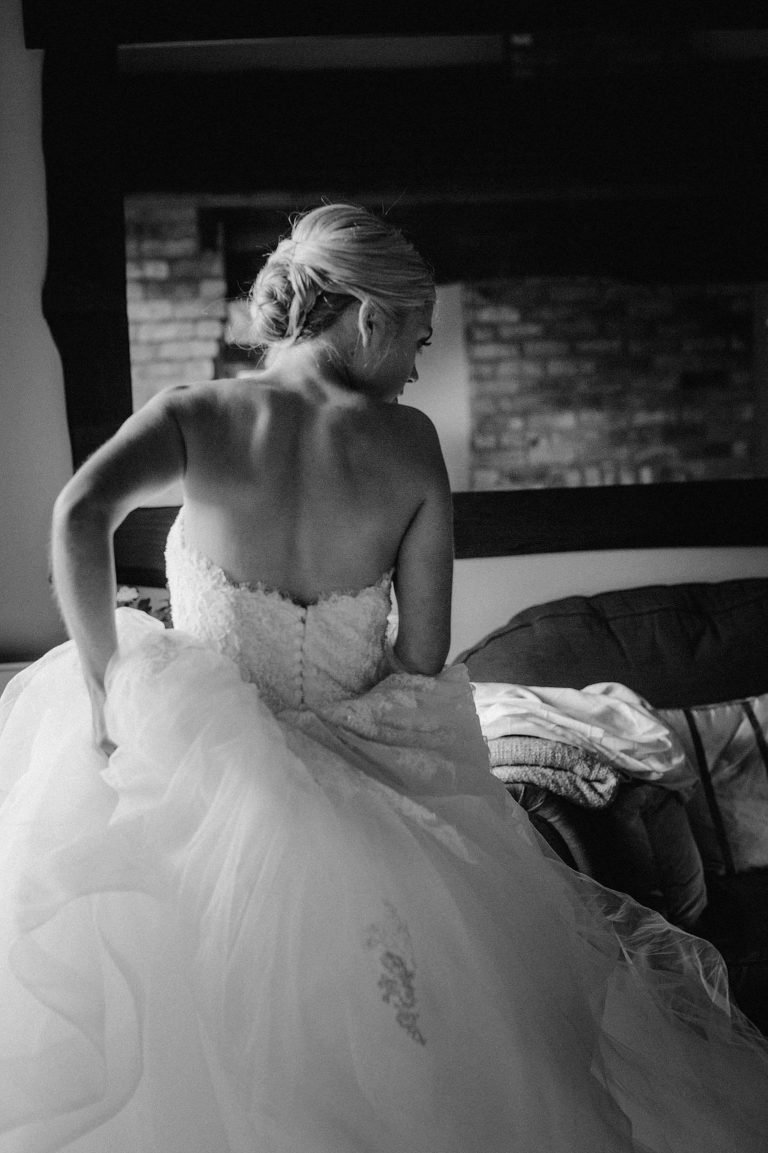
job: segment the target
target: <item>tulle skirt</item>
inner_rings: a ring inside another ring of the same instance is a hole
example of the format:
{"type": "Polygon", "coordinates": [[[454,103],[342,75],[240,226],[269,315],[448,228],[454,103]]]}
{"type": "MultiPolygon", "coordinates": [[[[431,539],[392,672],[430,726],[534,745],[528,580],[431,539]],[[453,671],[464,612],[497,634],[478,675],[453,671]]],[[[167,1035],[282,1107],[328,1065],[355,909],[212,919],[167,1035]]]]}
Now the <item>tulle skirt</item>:
{"type": "Polygon", "coordinates": [[[1,1153],[604,1153],[764,1153],[768,1143],[768,1047],[729,1001],[722,962],[711,947],[558,863],[490,772],[465,670],[452,668],[437,678],[392,676],[375,688],[371,701],[340,702],[326,713],[272,714],[228,660],[130,610],[119,610],[121,649],[109,672],[110,728],[119,750],[108,760],[91,746],[88,700],[72,644],[60,646],[14,680],[0,703],[0,1144],[1,1153]]]}

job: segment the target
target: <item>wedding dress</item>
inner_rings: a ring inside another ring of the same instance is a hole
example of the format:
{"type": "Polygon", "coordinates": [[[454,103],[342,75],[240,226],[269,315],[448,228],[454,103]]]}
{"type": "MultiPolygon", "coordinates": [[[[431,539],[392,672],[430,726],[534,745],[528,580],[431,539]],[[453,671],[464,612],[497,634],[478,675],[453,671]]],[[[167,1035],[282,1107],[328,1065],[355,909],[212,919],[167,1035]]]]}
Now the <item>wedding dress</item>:
{"type": "Polygon", "coordinates": [[[559,864],[491,773],[466,671],[456,666],[433,678],[393,672],[386,641],[390,575],[366,589],[337,592],[305,607],[278,591],[237,583],[185,543],[181,518],[170,532],[167,557],[175,629],[130,609],[118,609],[120,648],[108,671],[109,731],[119,748],[108,761],[91,746],[88,699],[71,642],[52,651],[10,683],[0,705],[0,1144],[1,1153],[731,1153],[764,1153],[768,1140],[768,1048],[728,1001],[720,960],[710,947],[559,864]]]}

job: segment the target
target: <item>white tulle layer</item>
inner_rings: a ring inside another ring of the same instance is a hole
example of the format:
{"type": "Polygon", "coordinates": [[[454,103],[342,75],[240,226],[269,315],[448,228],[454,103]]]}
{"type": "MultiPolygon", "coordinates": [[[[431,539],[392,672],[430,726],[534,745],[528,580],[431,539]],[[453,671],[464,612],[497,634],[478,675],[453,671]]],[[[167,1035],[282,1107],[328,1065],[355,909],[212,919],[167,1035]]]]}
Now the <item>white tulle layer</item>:
{"type": "Polygon", "coordinates": [[[110,673],[111,727],[119,747],[109,764],[90,745],[87,700],[72,645],[59,647],[13,682],[0,705],[0,1144],[1,1153],[403,1153],[764,1153],[768,1131],[768,1059],[763,1041],[728,1004],[721,963],[710,947],[666,925],[659,917],[571,872],[548,855],[523,814],[488,773],[463,669],[436,679],[396,677],[382,683],[366,731],[353,702],[345,717],[273,716],[228,661],[177,633],[157,631],[143,614],[120,610],[121,652],[110,673]],[[371,719],[387,715],[383,745],[371,719]],[[407,755],[407,732],[423,734],[407,755]],[[448,746],[436,756],[440,731],[448,746]]]}

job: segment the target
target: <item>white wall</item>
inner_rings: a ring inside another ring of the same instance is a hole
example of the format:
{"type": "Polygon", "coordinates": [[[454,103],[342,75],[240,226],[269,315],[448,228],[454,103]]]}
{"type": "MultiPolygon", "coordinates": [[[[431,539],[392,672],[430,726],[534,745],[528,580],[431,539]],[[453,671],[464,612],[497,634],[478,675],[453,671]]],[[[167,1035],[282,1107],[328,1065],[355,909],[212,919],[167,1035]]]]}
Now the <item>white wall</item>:
{"type": "Polygon", "coordinates": [[[63,638],[63,629],[51,598],[48,583],[48,547],[50,512],[56,494],[71,474],[71,459],[66,422],[62,374],[58,355],[41,313],[40,296],[45,270],[47,241],[44,169],[41,138],[41,54],[24,48],[21,0],[0,0],[0,661],[35,656],[63,638]]]}
{"type": "Polygon", "coordinates": [[[689,581],[709,582],[744,577],[768,577],[768,548],[709,548],[614,550],[540,554],[523,556],[458,560],[455,565],[452,628],[451,660],[522,609],[569,595],[588,595],[612,589],[689,581]]]}
{"type": "Polygon", "coordinates": [[[425,412],[435,424],[441,443],[453,491],[466,491],[469,486],[470,430],[469,369],[464,342],[460,284],[439,286],[433,322],[434,334],[432,346],[424,350],[417,360],[419,381],[407,386],[402,400],[425,412]]]}

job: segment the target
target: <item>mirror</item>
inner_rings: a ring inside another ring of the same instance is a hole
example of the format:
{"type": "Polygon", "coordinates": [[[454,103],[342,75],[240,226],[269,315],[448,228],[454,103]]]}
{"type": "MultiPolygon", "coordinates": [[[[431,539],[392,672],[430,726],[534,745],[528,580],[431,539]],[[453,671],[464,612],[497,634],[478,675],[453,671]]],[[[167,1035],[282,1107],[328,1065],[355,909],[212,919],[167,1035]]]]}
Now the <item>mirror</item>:
{"type": "MultiPolygon", "coordinates": [[[[235,303],[294,211],[334,197],[363,201],[406,229],[435,266],[440,288],[435,344],[410,399],[436,420],[455,490],[557,488],[745,478],[764,472],[765,325],[758,323],[768,311],[763,189],[768,95],[768,42],[763,34],[632,29],[427,37],[299,37],[205,45],[132,46],[121,49],[122,157],[128,208],[129,254],[144,267],[177,250],[184,278],[196,259],[201,279],[224,278],[226,346],[214,354],[216,372],[248,371],[249,357],[240,345],[235,303]],[[179,215],[164,248],[158,237],[176,192],[179,215]],[[195,213],[200,237],[197,251],[183,249],[192,239],[190,213],[195,213]]],[[[130,290],[157,294],[134,302],[134,393],[139,403],[174,366],[148,360],[155,345],[189,341],[181,371],[199,374],[214,338],[216,300],[198,315],[173,301],[163,324],[161,288],[135,276],[130,290]]]]}
{"type": "MultiPolygon", "coordinates": [[[[637,509],[638,491],[685,487],[688,502],[699,488],[730,483],[732,497],[764,470],[766,225],[765,202],[766,44],[762,31],[709,32],[682,28],[642,31],[638,24],[627,31],[590,28],[440,37],[288,37],[201,44],[199,31],[184,43],[148,44],[152,29],[118,36],[123,48],[101,57],[114,71],[94,102],[93,50],[69,55],[68,87],[89,89],[71,100],[71,119],[105,122],[98,146],[73,163],[74,132],[60,134],[61,165],[95,192],[119,185],[121,204],[159,197],[167,204],[194,201],[204,253],[222,245],[224,299],[238,291],[265,233],[278,234],[288,212],[328,197],[366,202],[406,229],[436,266],[445,325],[443,348],[461,346],[449,364],[425,361],[417,402],[442,421],[449,391],[457,458],[456,489],[517,484],[522,455],[535,470],[555,461],[556,476],[524,475],[522,489],[472,495],[492,497],[551,495],[586,526],[598,492],[617,495],[618,507],[637,509]],[[599,446],[600,436],[643,449],[640,463],[572,461],[567,449],[576,434],[599,446]],[[674,439],[694,445],[702,471],[652,463],[674,439]],[[104,162],[110,137],[117,142],[112,170],[104,162]],[[503,462],[472,459],[487,453],[507,456],[503,462]],[[544,400],[553,423],[540,428],[544,400]],[[88,75],[74,76],[87,55],[88,75]]],[[[124,383],[110,393],[76,399],[70,423],[83,442],[98,441],[125,394],[124,383]]],[[[70,205],[68,235],[96,236],[94,205],[85,206],[81,187],[70,205]]],[[[119,332],[107,343],[93,326],[79,346],[125,358],[119,332]]],[[[50,314],[70,298],[50,277],[50,314]]],[[[615,519],[600,527],[600,548],[616,539],[615,519]]],[[[51,54],[48,108],[53,109],[56,60],[51,54]]],[[[98,242],[115,245],[113,218],[98,242]]],[[[52,221],[52,256],[63,234],[52,221]]],[[[73,397],[78,389],[73,368],[66,387],[73,397]]],[[[51,202],[60,204],[53,164],[51,202]]]]}

